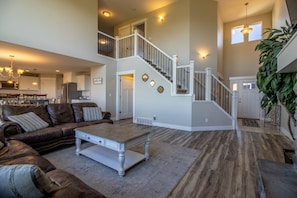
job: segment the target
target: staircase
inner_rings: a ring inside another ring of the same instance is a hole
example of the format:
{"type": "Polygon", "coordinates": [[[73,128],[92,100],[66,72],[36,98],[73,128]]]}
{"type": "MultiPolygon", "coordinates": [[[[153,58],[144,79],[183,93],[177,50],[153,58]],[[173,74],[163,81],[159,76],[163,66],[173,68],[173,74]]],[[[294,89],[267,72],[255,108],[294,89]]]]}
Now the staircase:
{"type": "Polygon", "coordinates": [[[233,128],[235,128],[237,108],[236,110],[235,94],[231,91],[211,73],[209,68],[204,71],[194,72],[194,62],[192,61],[187,65],[179,65],[177,56],[175,55],[171,57],[145,38],[136,32],[134,34],[120,38],[114,38],[99,31],[98,36],[99,43],[98,48],[98,53],[107,56],[120,60],[130,57],[139,57],[158,74],[168,81],[168,83],[172,84],[172,89],[171,96],[195,96],[196,103],[200,101],[209,101],[215,103],[218,108],[225,112],[226,116],[229,116],[232,121],[233,128]],[[106,46],[107,42],[110,46],[106,46]],[[105,44],[100,44],[100,41],[105,44]]]}
{"type": "MultiPolygon", "coordinates": [[[[172,83],[173,83],[173,79],[172,78],[166,71],[162,70],[162,67],[160,67],[152,62],[151,60],[144,59],[148,64],[158,72],[172,83]]],[[[188,90],[181,84],[177,84],[176,87],[176,93],[179,94],[187,94],[188,92],[188,90]]]]}

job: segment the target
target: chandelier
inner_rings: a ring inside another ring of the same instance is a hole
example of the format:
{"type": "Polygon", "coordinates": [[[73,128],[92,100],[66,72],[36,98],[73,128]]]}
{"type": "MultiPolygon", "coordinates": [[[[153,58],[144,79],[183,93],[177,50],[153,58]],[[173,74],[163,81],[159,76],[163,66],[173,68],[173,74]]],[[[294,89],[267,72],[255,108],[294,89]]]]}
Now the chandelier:
{"type": "Polygon", "coordinates": [[[246,22],[242,30],[241,29],[241,33],[246,34],[250,33],[253,29],[248,26],[247,23],[247,9],[248,3],[245,3],[246,9],[246,16],[245,20],[246,22]]]}
{"type": "Polygon", "coordinates": [[[3,78],[8,78],[8,83],[13,83],[12,79],[19,78],[22,73],[23,75],[24,71],[25,70],[20,69],[14,70],[13,65],[13,61],[14,55],[9,55],[9,56],[11,59],[10,66],[0,66],[0,76],[5,77],[3,78]]]}

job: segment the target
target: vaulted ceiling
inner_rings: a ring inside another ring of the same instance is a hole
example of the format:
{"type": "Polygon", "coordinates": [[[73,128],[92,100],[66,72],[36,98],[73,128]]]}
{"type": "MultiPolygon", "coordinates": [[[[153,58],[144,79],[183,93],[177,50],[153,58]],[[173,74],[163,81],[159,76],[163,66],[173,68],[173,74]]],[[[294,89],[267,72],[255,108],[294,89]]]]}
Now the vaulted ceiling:
{"type": "MultiPolygon", "coordinates": [[[[10,64],[10,59],[9,54],[3,52],[12,52],[15,56],[14,65],[26,69],[32,70],[38,68],[36,72],[41,73],[54,73],[56,69],[64,72],[70,71],[79,72],[85,72],[87,67],[90,67],[97,64],[95,63],[56,54],[15,45],[3,42],[0,42],[0,64],[1,66],[10,64]],[[81,65],[85,66],[82,69],[81,65]]],[[[182,0],[105,0],[98,0],[98,14],[101,27],[109,28],[121,22],[149,12],[151,12],[162,7],[178,1],[184,1],[182,0]],[[109,10],[112,12],[112,16],[107,20],[101,18],[101,14],[103,10],[109,10]]],[[[246,0],[216,0],[218,3],[218,7],[221,15],[224,22],[228,22],[240,19],[245,17],[245,6],[246,0]]],[[[273,7],[275,0],[249,0],[248,12],[249,16],[257,15],[271,11],[273,7]]]]}
{"type": "MultiPolygon", "coordinates": [[[[182,0],[128,0],[124,1],[114,0],[98,0],[98,14],[100,23],[99,27],[105,30],[112,29],[113,26],[129,19],[132,19],[144,13],[148,13],[168,5],[177,1],[184,1],[182,0]],[[111,11],[112,16],[108,18],[104,17],[101,13],[105,10],[111,11]]],[[[218,8],[222,18],[223,22],[229,22],[244,18],[246,13],[246,8],[244,4],[248,2],[248,16],[254,16],[266,13],[272,10],[275,0],[208,0],[211,1],[218,1],[218,8]]]]}

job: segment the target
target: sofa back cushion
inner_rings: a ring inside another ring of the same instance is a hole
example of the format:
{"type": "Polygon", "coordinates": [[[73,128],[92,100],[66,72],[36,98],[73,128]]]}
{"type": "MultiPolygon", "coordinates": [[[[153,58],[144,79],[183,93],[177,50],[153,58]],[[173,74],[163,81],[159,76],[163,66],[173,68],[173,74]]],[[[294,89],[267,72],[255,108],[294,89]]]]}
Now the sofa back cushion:
{"type": "Polygon", "coordinates": [[[47,107],[48,112],[52,123],[53,123],[53,126],[65,123],[72,123],[76,122],[74,120],[73,112],[71,106],[71,104],[65,103],[61,104],[48,104],[47,107]]]}
{"type": "Polygon", "coordinates": [[[52,125],[52,123],[46,107],[47,106],[42,105],[38,106],[34,105],[26,106],[17,106],[7,105],[3,105],[2,108],[2,112],[3,120],[8,121],[9,121],[8,117],[10,116],[22,114],[33,112],[43,120],[49,124],[51,127],[52,125]]]}
{"type": "Polygon", "coordinates": [[[84,121],[83,114],[83,107],[97,107],[97,104],[92,102],[88,102],[90,103],[73,103],[72,106],[73,111],[75,120],[75,122],[80,123],[78,122],[82,122],[84,121]]]}

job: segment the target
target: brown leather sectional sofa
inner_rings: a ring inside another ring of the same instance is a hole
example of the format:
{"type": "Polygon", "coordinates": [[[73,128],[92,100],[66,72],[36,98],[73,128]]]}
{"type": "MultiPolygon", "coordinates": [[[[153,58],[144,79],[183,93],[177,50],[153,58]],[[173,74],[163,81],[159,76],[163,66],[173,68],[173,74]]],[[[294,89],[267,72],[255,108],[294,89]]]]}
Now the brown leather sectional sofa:
{"type": "MultiPolygon", "coordinates": [[[[46,159],[39,155],[40,154],[29,146],[22,142],[17,140],[8,140],[6,146],[0,149],[0,167],[3,165],[15,165],[30,164],[38,166],[45,174],[48,177],[58,183],[61,187],[60,189],[45,195],[45,197],[58,198],[80,198],[84,197],[91,198],[101,198],[105,197],[101,193],[90,187],[78,178],[71,174],[65,171],[60,169],[56,169],[54,165],[46,159]]],[[[5,142],[3,135],[3,132],[0,128],[0,141],[5,142]]],[[[1,182],[0,187],[4,182],[8,182],[7,179],[0,178],[1,182]]],[[[32,197],[30,193],[23,197],[32,197]]],[[[0,196],[1,198],[4,192],[0,191],[0,196]]],[[[2,175],[0,169],[0,177],[2,175]]]]}
{"type": "Polygon", "coordinates": [[[0,147],[0,178],[1,176],[1,166],[10,165],[19,165],[28,164],[38,166],[47,176],[61,185],[61,189],[50,193],[45,197],[53,197],[74,198],[78,197],[97,198],[106,197],[92,188],[75,176],[63,170],[57,168],[50,162],[39,154],[39,152],[47,152],[54,148],[63,145],[74,144],[75,140],[74,128],[78,127],[102,123],[112,123],[114,122],[110,119],[111,115],[109,112],[102,112],[102,120],[84,121],[83,112],[83,107],[97,107],[96,103],[76,103],[74,104],[52,104],[37,106],[2,106],[2,118],[4,121],[0,129],[0,143],[3,142],[7,145],[0,147]],[[50,125],[48,127],[34,131],[29,132],[25,132],[19,124],[9,121],[8,116],[24,114],[24,113],[33,112],[50,125]]]}
{"type": "Polygon", "coordinates": [[[72,144],[75,142],[74,131],[75,128],[90,125],[102,123],[113,123],[110,112],[102,112],[102,120],[88,121],[84,121],[83,114],[83,107],[97,107],[97,104],[92,102],[88,103],[76,103],[70,104],[66,103],[60,104],[52,104],[36,106],[18,106],[6,105],[2,106],[2,119],[4,120],[4,124],[1,127],[3,131],[5,137],[9,140],[19,140],[29,145],[39,152],[44,152],[62,145],[72,144]],[[8,117],[14,115],[25,114],[23,113],[33,112],[49,124],[49,127],[43,128],[35,131],[29,132],[24,132],[20,125],[14,122],[9,121],[8,117]]]}

